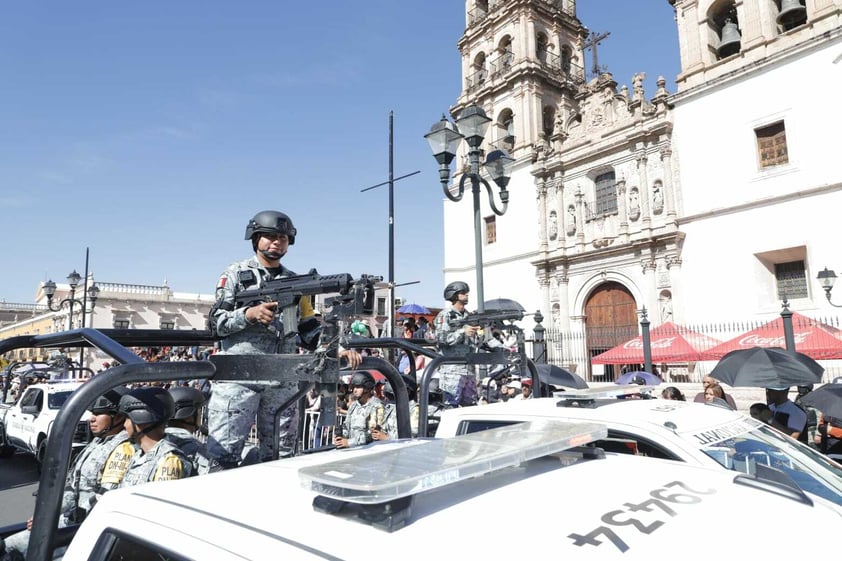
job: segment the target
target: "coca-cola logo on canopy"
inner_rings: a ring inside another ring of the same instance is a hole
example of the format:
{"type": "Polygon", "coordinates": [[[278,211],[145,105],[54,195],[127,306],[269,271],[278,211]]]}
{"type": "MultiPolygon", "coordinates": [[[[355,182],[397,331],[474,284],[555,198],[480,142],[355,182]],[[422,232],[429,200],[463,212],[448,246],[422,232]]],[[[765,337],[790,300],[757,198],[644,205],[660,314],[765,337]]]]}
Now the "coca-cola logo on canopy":
{"type": "MultiPolygon", "coordinates": [[[[741,338],[738,342],[738,346],[751,347],[757,346],[762,347],[785,347],[785,336],[769,337],[765,337],[755,334],[741,338]]],[[[794,333],[794,339],[796,344],[801,343],[805,343],[810,333],[811,332],[802,332],[798,333],[794,333]]]]}
{"type": "MultiPolygon", "coordinates": [[[[670,337],[661,338],[650,341],[650,348],[657,349],[664,349],[671,348],[673,344],[678,338],[674,336],[670,337]]],[[[630,349],[643,349],[643,343],[642,339],[634,339],[624,344],[623,348],[630,349]]]]}

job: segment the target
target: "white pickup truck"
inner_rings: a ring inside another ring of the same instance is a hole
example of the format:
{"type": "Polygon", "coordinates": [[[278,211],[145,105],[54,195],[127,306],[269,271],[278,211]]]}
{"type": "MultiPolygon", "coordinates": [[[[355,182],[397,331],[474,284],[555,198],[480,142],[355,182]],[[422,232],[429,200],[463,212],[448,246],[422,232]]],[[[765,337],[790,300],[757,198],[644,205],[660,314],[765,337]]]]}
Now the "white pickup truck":
{"type": "MultiPolygon", "coordinates": [[[[47,441],[57,414],[60,408],[74,391],[81,386],[82,382],[67,381],[28,385],[13,405],[0,405],[0,458],[10,458],[16,450],[35,455],[40,465],[44,457],[47,441]]],[[[89,440],[87,419],[81,419],[78,424],[74,440],[74,448],[83,446],[89,440]]]]}

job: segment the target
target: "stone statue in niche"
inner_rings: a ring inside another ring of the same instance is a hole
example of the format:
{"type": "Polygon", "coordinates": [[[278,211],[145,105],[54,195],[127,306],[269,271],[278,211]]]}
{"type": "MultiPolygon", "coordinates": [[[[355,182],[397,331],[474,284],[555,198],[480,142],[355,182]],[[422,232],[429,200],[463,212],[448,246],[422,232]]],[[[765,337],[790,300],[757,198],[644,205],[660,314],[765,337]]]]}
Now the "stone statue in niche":
{"type": "Polygon", "coordinates": [[[569,205],[567,209],[567,219],[566,232],[568,236],[572,236],[576,234],[577,225],[576,224],[576,213],[574,205],[569,205]]]}
{"type": "Polygon", "coordinates": [[[556,240],[558,237],[558,219],[556,211],[551,211],[549,215],[548,226],[548,235],[550,240],[556,240]]]}
{"type": "Polygon", "coordinates": [[[673,317],[672,300],[670,293],[662,296],[661,303],[661,323],[672,321],[673,317]]]}
{"type": "Polygon", "coordinates": [[[637,220],[640,216],[639,192],[636,186],[629,190],[629,212],[628,210],[629,219],[633,221],[637,220]]]}
{"type": "Polygon", "coordinates": [[[654,182],[652,189],[653,211],[654,214],[660,214],[663,212],[664,204],[663,186],[662,181],[658,180],[654,182]]]}

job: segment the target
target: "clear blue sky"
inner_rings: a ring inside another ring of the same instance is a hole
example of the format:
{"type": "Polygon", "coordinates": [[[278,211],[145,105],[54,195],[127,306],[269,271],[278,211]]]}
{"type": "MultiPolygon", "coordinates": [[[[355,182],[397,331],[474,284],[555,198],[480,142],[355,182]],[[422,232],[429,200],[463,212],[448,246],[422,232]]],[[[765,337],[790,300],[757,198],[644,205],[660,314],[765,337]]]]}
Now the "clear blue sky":
{"type": "MultiPolygon", "coordinates": [[[[83,272],[86,246],[91,250],[91,269],[98,281],[159,285],[165,280],[174,291],[211,293],[222,269],[252,252],[243,235],[246,222],[255,212],[269,207],[290,213],[300,234],[284,263],[301,273],[314,266],[323,273],[388,274],[388,189],[384,187],[363,193],[362,189],[388,179],[388,114],[394,110],[395,175],[422,172],[395,184],[396,282],[422,281],[396,291],[410,302],[440,305],[443,274],[442,195],[435,164],[423,135],[455,101],[460,91],[460,56],[455,44],[464,30],[464,2],[457,0],[384,0],[308,2],[202,0],[126,2],[64,2],[56,1],[8,3],[0,20],[0,209],[2,213],[0,301],[31,303],[39,282],[50,278],[61,283],[72,269],[83,272]]],[[[630,84],[633,72],[646,71],[646,95],[654,94],[657,75],[665,75],[670,93],[679,67],[673,11],[666,0],[578,0],[579,19],[592,30],[612,33],[599,49],[599,59],[621,84],[630,84]]]]}

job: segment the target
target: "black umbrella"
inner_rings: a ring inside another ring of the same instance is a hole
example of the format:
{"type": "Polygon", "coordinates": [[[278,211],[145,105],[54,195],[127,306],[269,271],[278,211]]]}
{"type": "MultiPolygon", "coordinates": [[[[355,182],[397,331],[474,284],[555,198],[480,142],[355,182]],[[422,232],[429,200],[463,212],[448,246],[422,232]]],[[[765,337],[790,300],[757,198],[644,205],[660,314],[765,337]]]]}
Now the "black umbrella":
{"type": "Polygon", "coordinates": [[[525,312],[525,310],[521,304],[514,300],[505,298],[499,298],[484,302],[484,307],[485,311],[506,311],[525,312]]]}
{"type": "Polygon", "coordinates": [[[739,349],[725,355],[711,372],[710,376],[731,386],[769,388],[813,384],[821,381],[824,368],[806,354],[775,347],[767,348],[755,347],[750,349],[739,349]]]}
{"type": "Polygon", "coordinates": [[[539,375],[539,379],[542,383],[576,389],[586,389],[589,387],[586,381],[579,376],[555,365],[545,364],[538,364],[536,367],[539,375]]]}
{"type": "Polygon", "coordinates": [[[842,418],[842,384],[827,384],[819,388],[804,395],[800,400],[801,404],[813,407],[820,411],[826,416],[838,418],[842,418]]]}

